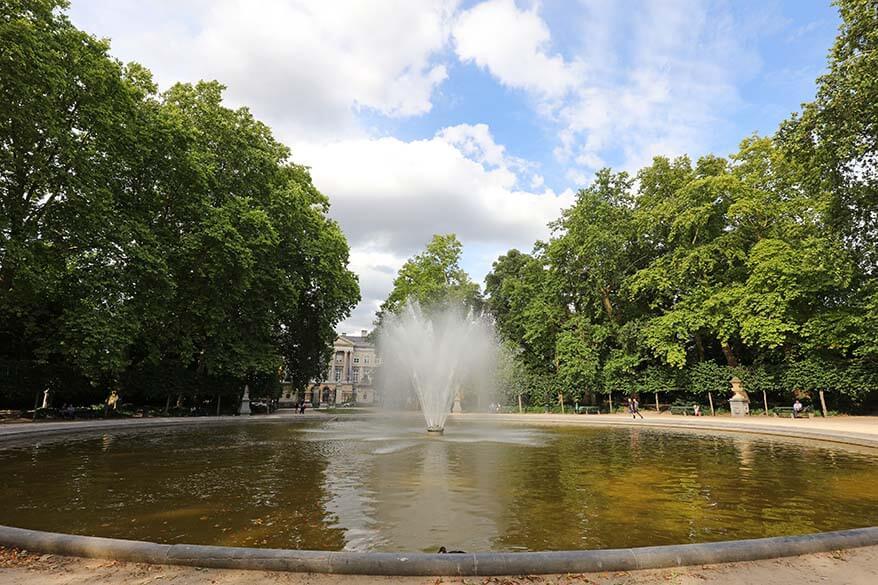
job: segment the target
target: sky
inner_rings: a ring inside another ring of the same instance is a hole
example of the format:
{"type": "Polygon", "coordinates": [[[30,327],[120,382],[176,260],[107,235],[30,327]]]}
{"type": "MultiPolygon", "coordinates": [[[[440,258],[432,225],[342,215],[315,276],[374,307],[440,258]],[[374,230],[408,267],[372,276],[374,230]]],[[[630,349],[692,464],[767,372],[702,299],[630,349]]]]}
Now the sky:
{"type": "Polygon", "coordinates": [[[337,331],[350,334],[371,328],[375,312],[390,290],[398,268],[438,233],[456,232],[464,246],[462,265],[474,280],[481,283],[497,257],[512,248],[530,252],[535,241],[549,237],[549,226],[602,166],[635,173],[655,156],[730,154],[748,134],[771,134],[780,122],[814,96],[816,79],[823,71],[840,19],[828,0],[192,0],[72,0],[70,18],[79,28],[111,41],[111,53],[123,62],[135,61],[149,68],[162,90],[177,82],[217,79],[227,86],[226,105],[247,107],[293,150],[292,161],[309,166],[316,186],[331,199],[331,217],[339,222],[351,246],[351,269],[358,274],[363,300],[337,331]]]}

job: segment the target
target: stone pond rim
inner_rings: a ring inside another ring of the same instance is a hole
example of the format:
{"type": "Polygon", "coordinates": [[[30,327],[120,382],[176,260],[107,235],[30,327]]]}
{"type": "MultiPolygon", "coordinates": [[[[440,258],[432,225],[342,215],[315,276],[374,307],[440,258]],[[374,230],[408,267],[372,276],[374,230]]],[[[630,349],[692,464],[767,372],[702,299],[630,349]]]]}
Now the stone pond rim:
{"type": "MultiPolygon", "coordinates": [[[[177,544],[173,545],[139,541],[56,533],[0,525],[0,546],[23,549],[39,553],[144,563],[222,568],[341,574],[417,576],[481,576],[527,574],[580,573],[664,568],[678,566],[759,560],[878,545],[878,526],[802,535],[702,543],[613,549],[532,552],[488,552],[453,554],[319,551],[177,544]]],[[[74,423],[42,428],[15,429],[19,432],[0,432],[0,443],[41,435],[138,427],[176,426],[172,421],[139,419],[138,423],[94,424],[74,423]]],[[[762,434],[763,430],[754,428],[749,433],[762,434]]],[[[832,440],[832,431],[826,430],[827,439],[832,440]]],[[[202,423],[221,422],[222,418],[202,423]]],[[[736,428],[736,432],[748,430],[736,428]]]]}
{"type": "Polygon", "coordinates": [[[176,544],[172,545],[98,537],[82,536],[0,526],[0,546],[13,547],[39,553],[157,564],[207,567],[211,568],[393,576],[474,576],[606,572],[747,561],[791,556],[867,546],[878,545],[878,526],[806,535],[704,543],[617,549],[539,552],[492,552],[451,554],[313,551],[176,544]]]}

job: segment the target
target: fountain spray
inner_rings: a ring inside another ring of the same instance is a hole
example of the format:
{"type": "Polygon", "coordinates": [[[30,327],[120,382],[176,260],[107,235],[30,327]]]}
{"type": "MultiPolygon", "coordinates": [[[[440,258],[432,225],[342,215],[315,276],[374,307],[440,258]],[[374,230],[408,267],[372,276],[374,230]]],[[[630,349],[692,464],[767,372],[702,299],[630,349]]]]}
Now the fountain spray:
{"type": "Polygon", "coordinates": [[[399,314],[389,315],[379,341],[384,367],[396,369],[397,378],[405,381],[399,385],[405,389],[413,389],[417,396],[429,433],[441,434],[455,398],[460,399],[461,388],[471,388],[475,391],[483,390],[486,384],[480,384],[494,369],[496,343],[490,322],[482,316],[477,316],[461,307],[452,307],[426,312],[415,302],[410,301],[399,314]]]}

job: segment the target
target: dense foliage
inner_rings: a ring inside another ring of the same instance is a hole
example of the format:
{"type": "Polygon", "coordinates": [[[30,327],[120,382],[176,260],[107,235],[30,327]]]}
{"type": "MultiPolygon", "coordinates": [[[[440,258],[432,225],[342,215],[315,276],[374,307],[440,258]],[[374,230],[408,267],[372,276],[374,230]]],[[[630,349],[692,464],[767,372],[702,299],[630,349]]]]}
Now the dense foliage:
{"type": "MultiPolygon", "coordinates": [[[[830,57],[828,72],[818,80],[817,99],[783,124],[775,137],[748,137],[731,157],[657,158],[634,176],[604,169],[552,226],[553,236],[546,242],[538,242],[530,255],[513,249],[497,260],[485,283],[490,306],[503,337],[516,348],[510,353],[531,378],[544,380],[573,399],[587,399],[601,393],[671,392],[671,396],[727,395],[732,374],[741,377],[748,389],[788,404],[792,395],[824,390],[833,407],[860,410],[874,407],[878,384],[878,127],[878,8],[869,0],[839,1],[843,24],[830,57]]],[[[547,404],[553,397],[541,384],[527,393],[533,404],[547,404]]]]}
{"type": "Polygon", "coordinates": [[[1,0],[0,11],[0,343],[0,405],[28,405],[47,387],[53,390],[56,402],[100,400],[117,387],[125,400],[163,401],[171,396],[237,394],[246,382],[264,395],[276,391],[278,372],[284,367],[299,385],[323,370],[336,325],[360,298],[356,278],[347,268],[349,248],[338,226],[327,218],[328,199],[313,187],[307,169],[289,161],[290,152],[245,108],[234,110],[222,106],[223,87],[215,82],[177,85],[159,95],[148,71],[137,64],[123,65],[108,55],[108,44],[76,29],[64,15],[65,3],[59,0],[1,0]]]}
{"type": "Polygon", "coordinates": [[[462,245],[455,234],[436,234],[427,245],[424,251],[407,260],[400,269],[393,284],[393,288],[379,310],[376,323],[379,327],[386,313],[396,314],[410,301],[416,302],[426,311],[439,310],[451,306],[463,306],[477,310],[481,308],[482,300],[478,284],[473,282],[460,265],[462,245]]]}

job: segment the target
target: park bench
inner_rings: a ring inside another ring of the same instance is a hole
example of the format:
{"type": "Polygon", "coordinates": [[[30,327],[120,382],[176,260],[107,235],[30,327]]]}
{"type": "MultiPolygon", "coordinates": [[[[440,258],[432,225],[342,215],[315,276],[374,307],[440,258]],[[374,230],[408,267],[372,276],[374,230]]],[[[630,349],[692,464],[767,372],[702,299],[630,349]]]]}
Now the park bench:
{"type": "Polygon", "coordinates": [[[600,406],[579,406],[575,409],[577,414],[600,414],[600,406]]]}
{"type": "MultiPolygon", "coordinates": [[[[775,407],[772,409],[773,415],[781,417],[786,416],[792,418],[794,411],[793,407],[775,407]]],[[[798,418],[811,418],[812,414],[811,413],[812,410],[810,406],[805,406],[799,413],[798,418]]]]}
{"type": "Polygon", "coordinates": [[[694,406],[686,405],[671,405],[670,410],[671,414],[694,415],[695,413],[694,406]]]}

